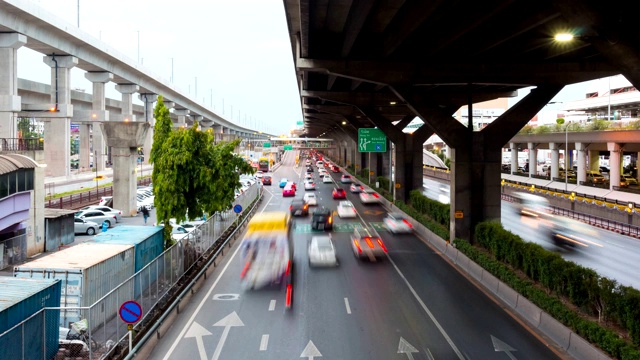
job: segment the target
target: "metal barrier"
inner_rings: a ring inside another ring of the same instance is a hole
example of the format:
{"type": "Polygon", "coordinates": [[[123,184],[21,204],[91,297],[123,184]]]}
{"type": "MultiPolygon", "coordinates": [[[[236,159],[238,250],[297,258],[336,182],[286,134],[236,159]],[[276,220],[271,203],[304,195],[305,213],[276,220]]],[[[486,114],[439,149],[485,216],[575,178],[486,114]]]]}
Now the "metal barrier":
{"type": "Polygon", "coordinates": [[[170,301],[171,290],[183,279],[185,274],[194,269],[207,251],[217,245],[223,246],[227,243],[219,244],[221,237],[237,220],[237,216],[232,209],[237,203],[246,209],[263,194],[261,183],[256,183],[237,198],[230,209],[209,218],[195,230],[181,239],[146,266],[95,303],[88,307],[72,307],[46,308],[0,335],[0,344],[9,344],[12,349],[27,349],[27,351],[17,351],[10,359],[52,359],[58,352],[58,328],[71,326],[60,322],[70,313],[77,317],[89,321],[86,331],[82,336],[82,340],[75,340],[65,345],[60,345],[62,358],[100,359],[111,353],[121,341],[127,339],[127,325],[118,318],[118,312],[122,303],[129,300],[134,300],[140,304],[144,310],[144,315],[136,325],[137,327],[158,315],[159,308],[170,301]],[[48,346],[33,346],[33,338],[42,339],[48,346]],[[51,350],[53,337],[57,348],[51,350]],[[52,328],[56,329],[55,334],[47,333],[52,328]]]}
{"type": "MultiPolygon", "coordinates": [[[[104,187],[90,190],[53,199],[45,200],[45,208],[70,209],[76,209],[91,204],[97,204],[102,196],[113,196],[113,186],[104,187]]],[[[146,186],[151,183],[151,177],[147,177],[137,180],[137,186],[146,186]]]]}

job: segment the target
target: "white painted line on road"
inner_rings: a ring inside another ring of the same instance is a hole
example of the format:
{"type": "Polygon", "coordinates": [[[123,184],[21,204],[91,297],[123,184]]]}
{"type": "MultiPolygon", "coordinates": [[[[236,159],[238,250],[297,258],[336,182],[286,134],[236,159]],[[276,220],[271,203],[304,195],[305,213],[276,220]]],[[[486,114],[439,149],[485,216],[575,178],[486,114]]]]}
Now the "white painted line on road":
{"type": "Polygon", "coordinates": [[[260,351],[266,351],[268,346],[269,336],[269,334],[264,334],[261,339],[260,346],[260,351]]]}
{"type": "Polygon", "coordinates": [[[465,360],[465,358],[450,337],[439,323],[433,314],[428,308],[411,285],[395,263],[391,258],[388,253],[385,253],[388,259],[391,263],[399,275],[403,280],[413,295],[420,305],[449,344],[460,360],[465,360]]]}
{"type": "Polygon", "coordinates": [[[347,313],[347,314],[351,314],[351,311],[348,299],[349,298],[345,297],[344,300],[347,313]]]}
{"type": "Polygon", "coordinates": [[[271,300],[270,302],[269,309],[267,310],[271,311],[274,311],[275,309],[276,304],[276,300],[271,300]]]}
{"type": "Polygon", "coordinates": [[[164,360],[169,360],[170,356],[177,346],[180,340],[184,337],[185,333],[190,326],[194,321],[197,315],[204,305],[207,300],[211,298],[211,294],[235,257],[242,246],[238,246],[238,247],[229,259],[227,263],[222,270],[213,284],[192,315],[189,320],[176,338],[174,342],[163,359],[164,360]]]}

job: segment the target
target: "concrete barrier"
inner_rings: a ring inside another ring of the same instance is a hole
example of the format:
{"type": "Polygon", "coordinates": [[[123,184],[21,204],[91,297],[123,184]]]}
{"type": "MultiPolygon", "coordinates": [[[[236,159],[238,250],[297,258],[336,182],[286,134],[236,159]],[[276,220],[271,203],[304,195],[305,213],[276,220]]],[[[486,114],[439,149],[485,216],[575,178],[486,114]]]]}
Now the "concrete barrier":
{"type": "Polygon", "coordinates": [[[520,314],[536,328],[540,325],[540,318],[541,310],[534,304],[523,296],[519,296],[517,302],[515,310],[520,314]]]}
{"type": "Polygon", "coordinates": [[[475,263],[470,261],[469,263],[468,270],[469,275],[473,276],[475,279],[481,282],[482,280],[482,272],[483,274],[484,270],[482,267],[475,263]]]}
{"type": "Polygon", "coordinates": [[[540,323],[538,327],[543,333],[551,338],[562,348],[566,350],[569,349],[570,339],[572,332],[568,328],[558,321],[546,313],[542,312],[540,316],[540,323]]]}
{"type": "Polygon", "coordinates": [[[518,299],[520,295],[514,290],[505,284],[503,282],[499,281],[496,295],[509,305],[512,309],[517,305],[518,299]]]}
{"type": "Polygon", "coordinates": [[[610,358],[601,351],[595,347],[578,335],[572,332],[570,336],[569,345],[567,352],[571,355],[578,359],[602,360],[610,358]]]}
{"type": "Polygon", "coordinates": [[[499,280],[493,275],[487,271],[483,271],[482,277],[481,281],[483,285],[493,293],[495,294],[498,290],[499,284],[499,280]]]}
{"type": "Polygon", "coordinates": [[[464,272],[468,272],[469,263],[471,262],[469,258],[464,254],[463,253],[458,251],[458,255],[456,259],[456,264],[464,270],[466,271],[464,272]]]}

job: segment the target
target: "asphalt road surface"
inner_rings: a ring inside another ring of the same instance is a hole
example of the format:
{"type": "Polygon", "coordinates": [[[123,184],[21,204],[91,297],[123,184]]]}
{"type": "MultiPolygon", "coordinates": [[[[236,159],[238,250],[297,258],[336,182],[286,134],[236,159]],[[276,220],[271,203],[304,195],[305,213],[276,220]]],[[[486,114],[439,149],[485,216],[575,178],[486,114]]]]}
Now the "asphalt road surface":
{"type": "MultiPolygon", "coordinates": [[[[375,263],[361,262],[353,257],[349,242],[349,231],[355,224],[364,222],[379,228],[386,210],[377,205],[363,206],[355,195],[349,193],[348,197],[358,209],[359,217],[355,219],[336,219],[332,237],[341,263],[335,268],[308,268],[307,246],[312,234],[308,226],[310,217],[296,219],[295,239],[293,305],[291,310],[284,309],[285,291],[279,288],[242,291],[239,279],[243,264],[237,252],[239,240],[202,289],[182,311],[168,332],[154,349],[150,359],[384,359],[559,359],[555,352],[455,270],[430,248],[414,235],[392,235],[385,231],[379,232],[389,250],[387,258],[375,263]]],[[[283,165],[274,175],[274,186],[267,186],[261,211],[287,210],[292,198],[283,198],[277,181],[282,177],[301,180],[305,167],[294,168],[295,153],[288,152],[283,165]]],[[[338,201],[331,198],[331,189],[336,185],[348,189],[347,185],[317,183],[319,203],[335,210],[338,201]]],[[[295,198],[301,198],[305,192],[300,185],[295,198]]],[[[332,173],[335,182],[340,178],[332,173]]]]}

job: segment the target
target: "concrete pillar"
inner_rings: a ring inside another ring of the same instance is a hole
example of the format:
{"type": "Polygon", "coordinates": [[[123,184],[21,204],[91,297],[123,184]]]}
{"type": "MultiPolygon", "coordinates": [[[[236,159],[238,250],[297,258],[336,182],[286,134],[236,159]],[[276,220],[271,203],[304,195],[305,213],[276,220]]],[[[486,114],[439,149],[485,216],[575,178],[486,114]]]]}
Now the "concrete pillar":
{"type": "Polygon", "coordinates": [[[621,148],[619,143],[608,142],[607,145],[608,151],[610,152],[609,159],[609,167],[610,171],[609,175],[610,185],[610,189],[614,191],[614,187],[620,187],[621,167],[620,165],[621,161],[621,148]]]}
{"type": "Polygon", "coordinates": [[[538,175],[537,172],[537,153],[536,144],[531,142],[528,143],[529,157],[529,175],[530,179],[534,175],[538,175]]]}
{"type": "Polygon", "coordinates": [[[394,177],[395,198],[408,203],[410,199],[410,191],[418,188],[422,188],[423,184],[423,160],[422,151],[424,139],[421,143],[416,137],[411,134],[402,133],[402,141],[396,141],[395,146],[394,177]]]}
{"type": "Polygon", "coordinates": [[[183,109],[175,109],[173,113],[177,116],[177,121],[174,125],[177,127],[186,127],[186,119],[188,115],[189,117],[190,111],[191,110],[183,109]]]}
{"type": "MultiPolygon", "coordinates": [[[[638,170],[638,165],[640,165],[640,152],[637,153],[636,164],[636,169],[638,170]]],[[[640,184],[640,171],[637,171],[636,172],[636,181],[637,179],[640,184]]]]}
{"type": "Polygon", "coordinates": [[[26,36],[18,33],[0,33],[0,138],[17,138],[17,114],[21,109],[21,98],[18,94],[17,65],[17,50],[27,42],[26,36]]]}
{"type": "Polygon", "coordinates": [[[586,181],[586,153],[587,145],[583,143],[578,143],[578,141],[575,145],[577,153],[577,182],[578,186],[582,182],[586,181]]]}
{"type": "Polygon", "coordinates": [[[102,131],[105,136],[108,145],[112,147],[113,155],[113,208],[119,209],[123,212],[123,216],[136,216],[137,212],[136,190],[137,184],[136,162],[138,155],[137,148],[143,145],[147,132],[150,128],[150,124],[146,122],[103,122],[101,125],[102,131]]]}
{"type": "Polygon", "coordinates": [[[45,178],[45,169],[44,165],[45,157],[44,151],[32,151],[33,158],[40,166],[34,168],[34,179],[33,188],[31,196],[31,205],[29,211],[29,227],[27,231],[27,237],[28,251],[27,256],[32,256],[45,251],[44,232],[44,200],[47,194],[46,193],[44,182],[45,178]]]}
{"type": "Polygon", "coordinates": [[[559,144],[557,143],[549,143],[549,148],[551,152],[551,179],[558,178],[559,176],[559,144]]]}
{"type": "Polygon", "coordinates": [[[149,159],[153,142],[153,138],[155,122],[155,119],[153,114],[154,106],[153,104],[157,101],[157,94],[145,93],[143,94],[139,94],[139,98],[144,104],[145,114],[144,121],[149,123],[150,127],[146,134],[146,138],[143,144],[143,150],[144,158],[142,163],[146,165],[149,164],[149,159]]]}
{"type": "Polygon", "coordinates": [[[128,121],[136,121],[133,114],[133,105],[132,100],[133,94],[139,91],[139,86],[134,84],[119,84],[115,86],[116,90],[122,94],[122,108],[121,113],[123,116],[123,120],[128,118],[128,121]]]}
{"type": "Polygon", "coordinates": [[[223,133],[224,126],[218,124],[214,124],[212,127],[214,133],[218,133],[219,134],[223,133]]]}
{"type": "Polygon", "coordinates": [[[51,67],[51,100],[59,117],[55,117],[46,119],[44,125],[44,140],[46,164],[47,164],[45,171],[46,176],[70,176],[70,119],[73,114],[73,108],[71,104],[71,95],[70,70],[78,64],[78,58],[71,56],[43,56],[43,62],[51,67]]]}
{"type": "Polygon", "coordinates": [[[589,170],[594,171],[599,171],[600,156],[600,152],[598,151],[590,150],[589,153],[589,170]]]}
{"type": "MultiPolygon", "coordinates": [[[[113,74],[106,72],[89,72],[84,74],[86,78],[93,83],[92,110],[92,119],[96,121],[109,121],[109,115],[106,110],[105,89],[105,84],[113,80],[113,74]]],[[[97,122],[93,127],[93,135],[94,167],[99,171],[103,171],[107,160],[106,145],[100,128],[97,122]]],[[[82,142],[82,132],[81,134],[81,144],[82,142]]]]}
{"type": "Polygon", "coordinates": [[[379,157],[381,153],[370,153],[370,157],[369,155],[367,159],[368,160],[367,167],[369,168],[370,172],[373,171],[373,175],[370,176],[371,181],[374,185],[375,184],[376,178],[381,175],[379,174],[381,173],[379,168],[378,167],[379,163],[378,158],[379,157]]]}
{"type": "MultiPolygon", "coordinates": [[[[84,123],[80,123],[79,128],[80,143],[79,144],[79,171],[90,171],[90,160],[92,152],[90,141],[91,135],[91,127],[92,125],[84,123]]],[[[95,158],[94,160],[94,167],[95,165],[95,158]]]]}
{"type": "Polygon", "coordinates": [[[221,133],[228,134],[232,134],[231,129],[227,127],[223,127],[222,131],[224,131],[221,133]]]}
{"type": "Polygon", "coordinates": [[[512,174],[518,171],[518,148],[516,143],[510,143],[511,155],[511,172],[512,174]]]}

